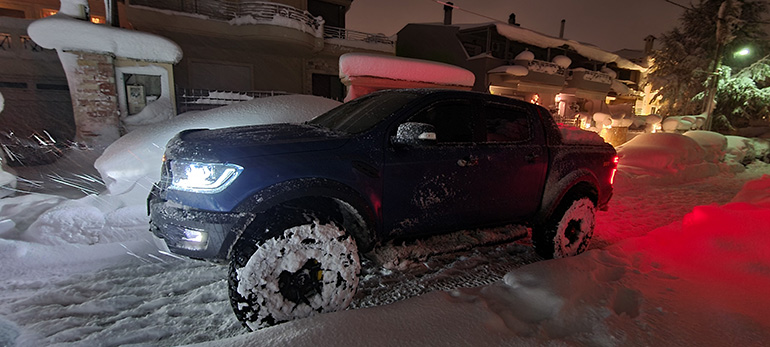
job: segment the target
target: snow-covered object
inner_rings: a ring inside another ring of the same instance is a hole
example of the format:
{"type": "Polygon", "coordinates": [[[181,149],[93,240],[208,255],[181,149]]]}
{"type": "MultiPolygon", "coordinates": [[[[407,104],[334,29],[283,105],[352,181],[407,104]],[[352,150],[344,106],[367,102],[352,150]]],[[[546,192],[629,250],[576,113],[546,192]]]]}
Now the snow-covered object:
{"type": "Polygon", "coordinates": [[[552,58],[552,62],[563,68],[567,68],[572,64],[572,60],[569,58],[563,55],[558,55],[552,58]]]}
{"type": "MultiPolygon", "coordinates": [[[[285,27],[295,29],[312,35],[319,38],[323,38],[323,25],[317,28],[310,25],[307,21],[294,19],[290,16],[285,16],[276,14],[272,15],[269,19],[257,18],[249,14],[244,16],[238,16],[228,21],[229,25],[246,25],[265,24],[285,27]]],[[[322,17],[316,17],[315,20],[322,24],[324,21],[322,17]]],[[[272,6],[277,6],[273,2],[268,4],[272,6]]]]}
{"type": "Polygon", "coordinates": [[[770,175],[763,175],[762,179],[747,182],[742,189],[730,202],[741,202],[748,203],[770,209],[770,175]]]}
{"type": "Polygon", "coordinates": [[[631,94],[631,90],[628,86],[621,82],[613,78],[611,84],[611,90],[616,92],[619,95],[629,95],[631,94]]]}
{"type": "Polygon", "coordinates": [[[661,127],[664,132],[682,132],[690,130],[698,130],[698,124],[703,124],[703,122],[698,122],[699,116],[670,116],[665,118],[662,122],[661,127]]]}
{"type": "Polygon", "coordinates": [[[657,177],[670,176],[683,182],[696,178],[708,177],[716,174],[720,170],[718,164],[706,162],[704,159],[706,152],[695,140],[690,137],[674,133],[640,134],[617,148],[619,159],[619,166],[618,170],[630,175],[639,176],[643,175],[657,177]]]}
{"type": "Polygon", "coordinates": [[[114,54],[115,56],[147,61],[175,63],[182,59],[182,50],[177,44],[170,40],[153,34],[96,24],[86,21],[73,18],[63,13],[58,13],[55,15],[36,20],[29,25],[28,32],[31,38],[42,47],[59,51],[79,51],[114,54]]]}
{"type": "Polygon", "coordinates": [[[527,67],[520,65],[503,65],[488,71],[489,74],[496,73],[503,73],[515,76],[523,77],[528,75],[529,71],[527,67]]]}
{"type": "Polygon", "coordinates": [[[0,112],[2,112],[4,108],[4,98],[1,92],[0,95],[0,112]]]}
{"type": "Polygon", "coordinates": [[[94,164],[111,194],[121,194],[137,188],[137,200],[142,194],[146,196],[150,188],[160,177],[160,167],[166,143],[177,133],[185,129],[200,128],[219,128],[270,123],[297,123],[309,120],[339,105],[338,101],[310,95],[287,95],[256,99],[205,111],[185,113],[165,122],[126,134],[109,146],[94,164]]]}
{"type": "Polygon", "coordinates": [[[724,161],[725,152],[727,147],[727,139],[724,135],[714,132],[708,131],[696,130],[694,131],[686,131],[683,135],[693,139],[705,150],[704,160],[708,162],[717,163],[724,161]]]}
{"type": "Polygon", "coordinates": [[[543,48],[558,48],[566,45],[572,48],[579,54],[587,58],[604,63],[616,63],[619,68],[641,71],[646,71],[646,69],[636,64],[613,53],[605,51],[592,45],[582,43],[572,40],[567,40],[553,37],[538,33],[524,28],[503,23],[496,23],[496,30],[502,35],[511,40],[524,43],[543,48]]]}
{"type": "Polygon", "coordinates": [[[265,327],[263,320],[270,319],[279,322],[316,315],[320,313],[336,311],[347,308],[354,296],[359,280],[360,263],[357,248],[353,238],[345,235],[343,231],[331,224],[320,224],[315,221],[310,224],[300,225],[284,231],[282,237],[268,239],[257,248],[243,267],[235,269],[238,281],[236,290],[242,298],[255,301],[249,309],[253,315],[245,323],[254,330],[265,327]],[[293,273],[298,272],[309,260],[315,260],[322,265],[321,294],[313,296],[308,303],[295,303],[284,297],[279,284],[283,272],[293,273]]]}
{"type": "Polygon", "coordinates": [[[514,61],[522,61],[529,62],[534,61],[535,57],[534,53],[528,50],[525,50],[518,54],[517,55],[514,59],[514,61]]]}
{"type": "Polygon", "coordinates": [[[593,120],[596,122],[597,126],[610,126],[612,123],[612,118],[609,114],[601,112],[595,112],[593,116],[593,120]]]}
{"type": "Polygon", "coordinates": [[[605,143],[605,140],[595,132],[591,131],[584,130],[576,127],[568,126],[560,126],[559,129],[562,136],[562,140],[566,143],[593,144],[601,144],[605,143]]]}
{"type": "Polygon", "coordinates": [[[752,161],[757,157],[754,149],[753,142],[748,138],[737,136],[728,135],[726,138],[727,140],[726,159],[738,163],[747,163],[752,161]]]}
{"type": "Polygon", "coordinates": [[[656,114],[651,114],[645,117],[645,123],[647,124],[651,124],[653,125],[658,124],[662,121],[662,117],[656,114]]]}
{"type": "Polygon", "coordinates": [[[339,59],[339,75],[344,81],[356,77],[373,77],[394,80],[424,82],[428,83],[451,86],[473,87],[475,80],[475,75],[470,71],[463,68],[448,64],[416,59],[390,56],[367,53],[345,53],[339,59]]]}

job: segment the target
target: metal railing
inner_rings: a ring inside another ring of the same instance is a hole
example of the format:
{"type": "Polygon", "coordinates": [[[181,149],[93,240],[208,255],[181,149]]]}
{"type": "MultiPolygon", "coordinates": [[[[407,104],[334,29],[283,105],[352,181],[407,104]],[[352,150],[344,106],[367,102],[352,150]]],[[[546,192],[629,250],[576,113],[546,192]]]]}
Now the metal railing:
{"type": "Polygon", "coordinates": [[[280,91],[219,91],[203,89],[194,89],[176,88],[176,95],[177,115],[189,111],[207,110],[222,106],[263,97],[267,97],[281,95],[287,95],[291,93],[280,91]]]}
{"type": "Polygon", "coordinates": [[[289,20],[307,26],[315,36],[320,37],[323,23],[323,18],[315,17],[307,11],[300,10],[290,6],[279,3],[248,0],[227,1],[221,0],[129,0],[130,5],[142,6],[160,9],[203,15],[213,19],[228,21],[250,17],[257,22],[271,23],[279,25],[282,20],[289,20]]]}
{"type": "Polygon", "coordinates": [[[34,52],[39,52],[43,51],[43,48],[33,41],[29,36],[21,35],[20,38],[22,45],[25,50],[28,50],[34,52]]]}
{"type": "Polygon", "coordinates": [[[10,50],[11,48],[11,34],[4,33],[0,33],[0,49],[5,50],[10,50]]]}
{"type": "Polygon", "coordinates": [[[373,34],[342,28],[327,26],[325,26],[323,30],[324,39],[339,39],[355,41],[360,41],[370,43],[376,43],[394,46],[396,42],[382,34],[373,34]]]}

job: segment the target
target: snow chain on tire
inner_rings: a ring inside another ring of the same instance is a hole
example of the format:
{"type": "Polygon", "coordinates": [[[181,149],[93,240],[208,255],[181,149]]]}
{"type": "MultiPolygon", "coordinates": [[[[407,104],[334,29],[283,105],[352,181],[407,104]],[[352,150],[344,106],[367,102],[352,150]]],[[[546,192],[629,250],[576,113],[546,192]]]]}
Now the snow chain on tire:
{"type": "Polygon", "coordinates": [[[534,231],[532,237],[536,252],[546,259],[574,256],[583,252],[587,249],[593,234],[595,223],[595,205],[588,197],[564,200],[544,226],[534,231]]]}
{"type": "MultiPolygon", "coordinates": [[[[251,331],[287,321],[317,314],[345,309],[355,295],[359,280],[360,264],[356,243],[344,230],[333,223],[322,224],[311,213],[305,212],[302,216],[297,216],[294,226],[284,230],[278,236],[259,241],[243,240],[236,245],[230,267],[229,282],[231,304],[236,315],[251,331]]],[[[277,230],[266,230],[273,233],[277,230]]]]}

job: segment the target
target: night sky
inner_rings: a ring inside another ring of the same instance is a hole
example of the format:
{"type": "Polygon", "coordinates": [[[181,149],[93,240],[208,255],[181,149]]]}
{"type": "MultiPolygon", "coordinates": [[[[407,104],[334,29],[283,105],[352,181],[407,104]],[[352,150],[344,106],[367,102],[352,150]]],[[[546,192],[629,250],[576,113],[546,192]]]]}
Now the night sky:
{"type": "MultiPolygon", "coordinates": [[[[648,35],[656,36],[675,27],[684,10],[663,0],[453,0],[454,5],[464,9],[506,22],[511,12],[516,13],[516,21],[523,27],[548,35],[558,37],[562,18],[566,20],[565,38],[582,42],[590,43],[608,51],[614,51],[626,48],[641,50],[644,46],[644,38],[648,35]]],[[[348,29],[372,33],[382,33],[389,36],[395,34],[408,23],[443,23],[443,5],[431,0],[354,0],[346,18],[348,29]]],[[[493,20],[455,9],[453,13],[453,23],[481,23],[493,20]]],[[[689,1],[679,1],[679,3],[689,5],[689,1]]]]}

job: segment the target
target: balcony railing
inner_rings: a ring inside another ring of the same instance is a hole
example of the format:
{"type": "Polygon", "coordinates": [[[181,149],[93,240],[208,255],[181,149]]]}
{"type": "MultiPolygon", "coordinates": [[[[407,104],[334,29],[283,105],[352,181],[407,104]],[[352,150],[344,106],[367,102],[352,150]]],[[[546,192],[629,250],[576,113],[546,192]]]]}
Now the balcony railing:
{"type": "Polygon", "coordinates": [[[383,44],[393,46],[395,46],[395,41],[381,34],[373,34],[335,27],[325,26],[323,34],[325,39],[339,39],[372,43],[383,44]]]}
{"type": "Polygon", "coordinates": [[[290,6],[279,3],[247,0],[232,1],[218,0],[129,0],[130,5],[140,6],[202,15],[213,19],[231,22],[235,24],[258,24],[262,23],[297,28],[296,24],[300,24],[304,31],[317,37],[322,37],[323,18],[315,17],[307,11],[300,10],[290,6]]]}
{"type": "Polygon", "coordinates": [[[0,50],[10,50],[11,48],[11,35],[9,34],[4,33],[0,33],[0,50]]]}
{"type": "Polygon", "coordinates": [[[542,73],[552,75],[565,75],[566,69],[555,63],[546,61],[538,60],[533,60],[529,62],[528,67],[529,71],[542,73]]]}

